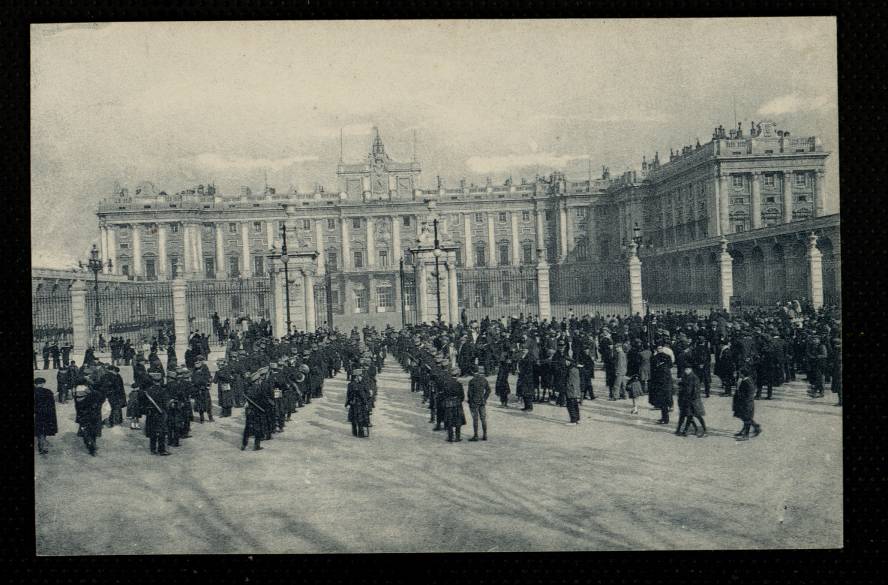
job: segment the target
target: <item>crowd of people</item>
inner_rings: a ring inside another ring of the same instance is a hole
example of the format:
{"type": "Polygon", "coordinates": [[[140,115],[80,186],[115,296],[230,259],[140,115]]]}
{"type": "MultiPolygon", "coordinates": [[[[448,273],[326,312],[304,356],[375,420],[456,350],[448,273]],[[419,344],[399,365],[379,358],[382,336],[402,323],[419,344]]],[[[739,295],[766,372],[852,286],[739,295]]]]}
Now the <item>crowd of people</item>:
{"type": "MultiPolygon", "coordinates": [[[[243,409],[245,424],[240,447],[245,450],[252,436],[254,450],[262,450],[261,443],[282,432],[297,410],[323,395],[324,380],[345,370],[349,382],[346,403],[354,437],[369,437],[370,417],[376,400],[376,374],[385,360],[385,342],[376,330],[352,331],[350,335],[320,330],[311,334],[299,333],[280,339],[272,338],[266,322],[260,322],[238,331],[230,331],[225,357],[217,359],[215,372],[210,373],[205,336],[191,334],[182,365],[178,363],[174,352],[170,352],[164,365],[153,345],[136,352],[132,360],[132,385],[127,396],[119,365],[103,362],[90,352],[79,368],[73,361],[58,373],[58,404],[65,404],[73,398],[78,432],[91,456],[96,454],[103,427],[123,424],[127,418],[131,430],[144,430],[151,453],[162,456],[170,454],[168,447],[179,447],[182,440],[192,437],[192,423],[214,423],[213,385],[215,392],[218,417],[231,417],[235,409],[243,409]],[[111,412],[103,418],[102,409],[106,401],[111,412]]],[[[48,453],[48,438],[58,432],[56,401],[42,376],[35,379],[35,433],[40,454],[48,453]]]]}
{"type": "MultiPolygon", "coordinates": [[[[377,377],[390,350],[410,376],[410,390],[420,394],[435,430],[446,430],[449,442],[461,442],[461,428],[467,423],[463,404],[468,403],[474,431],[470,441],[488,441],[487,399],[495,393],[502,408],[508,408],[513,385],[524,412],[532,413],[535,404],[552,403],[567,408],[568,424],[580,425],[580,403],[597,399],[592,382],[598,369],[603,373],[609,401],[631,400],[631,415],[639,414],[638,402],[646,396],[651,408],[660,412],[659,424],[670,424],[670,414],[678,407],[677,435],[707,436],[704,399],[713,395],[713,374],[719,379],[722,395],[732,397],[732,414],[743,422],[736,436],[740,441],[761,435],[762,427],[754,420],[756,399],[770,400],[776,388],[805,374],[811,397],[824,397],[827,382],[842,405],[841,333],[839,316],[828,310],[815,311],[796,302],[772,309],[727,313],[666,312],[632,317],[590,315],[549,321],[523,316],[458,323],[409,325],[400,331],[388,327],[381,333],[369,326],[346,334],[322,328],[313,333],[296,333],[277,340],[265,320],[228,332],[224,353],[212,375],[207,365],[209,350],[205,335],[191,334],[182,366],[168,348],[166,365],[157,356],[157,344],[146,345],[132,357],[133,388],[127,397],[118,364],[101,362],[89,351],[81,368],[72,361],[58,372],[58,402],[64,404],[73,396],[79,433],[90,453],[95,455],[102,427],[124,423],[124,407],[132,429],[140,429],[143,416],[151,452],[163,456],[191,434],[191,422],[214,422],[211,388],[215,384],[219,417],[231,417],[234,409],[244,409],[243,450],[252,436],[255,450],[283,430],[297,410],[323,395],[324,380],[345,371],[347,384],[345,405],[353,436],[367,439],[377,395],[377,377]],[[111,414],[103,421],[102,405],[107,400],[111,414]],[[496,376],[492,393],[487,377],[496,376]]],[[[35,432],[40,453],[47,453],[47,437],[57,433],[55,402],[42,377],[35,378],[35,432]]]]}

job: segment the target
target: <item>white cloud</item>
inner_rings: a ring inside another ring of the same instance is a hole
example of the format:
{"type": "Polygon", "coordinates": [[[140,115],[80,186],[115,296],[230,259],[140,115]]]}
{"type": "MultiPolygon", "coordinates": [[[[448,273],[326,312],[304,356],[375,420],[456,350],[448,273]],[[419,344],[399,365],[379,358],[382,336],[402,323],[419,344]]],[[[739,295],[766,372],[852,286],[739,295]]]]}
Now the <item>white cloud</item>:
{"type": "Polygon", "coordinates": [[[797,93],[780,96],[767,102],[759,108],[756,115],[765,116],[775,116],[802,112],[821,111],[826,110],[833,107],[831,100],[825,95],[809,97],[804,97],[797,93]]]}
{"type": "Polygon", "coordinates": [[[476,156],[466,159],[466,165],[471,171],[477,173],[486,173],[506,171],[515,169],[539,166],[540,167],[562,169],[566,167],[571,161],[589,159],[589,155],[557,155],[545,152],[536,152],[527,154],[519,154],[485,157],[476,156]]]}
{"type": "Polygon", "coordinates": [[[202,153],[186,161],[204,169],[223,170],[246,170],[264,169],[278,171],[295,164],[320,160],[317,156],[309,155],[300,155],[275,159],[232,157],[215,153],[202,153]]]}

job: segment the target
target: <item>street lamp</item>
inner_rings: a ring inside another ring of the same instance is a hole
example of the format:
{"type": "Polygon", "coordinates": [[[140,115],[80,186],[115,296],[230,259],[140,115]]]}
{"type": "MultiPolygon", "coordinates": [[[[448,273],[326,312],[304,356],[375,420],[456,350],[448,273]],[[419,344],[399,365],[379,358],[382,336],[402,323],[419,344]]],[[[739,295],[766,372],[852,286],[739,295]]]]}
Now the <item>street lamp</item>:
{"type": "Polygon", "coordinates": [[[440,288],[439,267],[439,259],[442,255],[442,251],[439,244],[438,233],[438,221],[437,218],[433,220],[434,236],[434,247],[433,254],[435,258],[436,297],[437,307],[437,318],[439,325],[442,321],[440,288]]]}
{"type": "MultiPolygon", "coordinates": [[[[113,268],[113,264],[111,258],[104,262],[100,259],[98,250],[95,244],[93,244],[87,264],[85,268],[92,272],[94,276],[95,310],[95,342],[97,346],[99,333],[102,323],[100,312],[98,289],[98,273],[102,271],[106,265],[109,270],[113,268]]],[[[83,263],[78,261],[79,268],[84,269],[83,263]]]]}
{"type": "Polygon", "coordinates": [[[288,266],[289,258],[287,249],[286,230],[286,223],[281,223],[280,230],[282,238],[281,254],[280,258],[284,265],[285,279],[285,286],[284,290],[285,294],[286,314],[287,335],[289,336],[291,332],[291,318],[290,309],[289,286],[290,282],[289,279],[288,266]]]}

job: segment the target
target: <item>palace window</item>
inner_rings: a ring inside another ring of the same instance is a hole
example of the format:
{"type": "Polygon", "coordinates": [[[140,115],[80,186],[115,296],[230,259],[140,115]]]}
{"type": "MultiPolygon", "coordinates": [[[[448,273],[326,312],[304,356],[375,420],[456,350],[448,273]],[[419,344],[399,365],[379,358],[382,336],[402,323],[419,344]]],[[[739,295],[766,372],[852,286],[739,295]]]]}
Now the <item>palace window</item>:
{"type": "Polygon", "coordinates": [[[797,172],[794,174],[795,180],[795,184],[798,186],[805,186],[807,182],[807,176],[805,173],[797,172]]]}
{"type": "Polygon", "coordinates": [[[145,260],[145,273],[148,280],[156,280],[157,277],[155,268],[155,264],[154,260],[145,260]]]}
{"type": "Polygon", "coordinates": [[[361,225],[361,218],[354,218],[353,217],[352,222],[353,229],[360,229],[361,225]]]}
{"type": "Polygon", "coordinates": [[[256,276],[263,276],[265,271],[264,266],[264,256],[254,256],[253,259],[254,267],[253,274],[256,276]]]}
{"type": "Polygon", "coordinates": [[[413,255],[410,251],[409,249],[405,249],[403,253],[405,265],[413,265],[413,255]]]}
{"type": "Polygon", "coordinates": [[[123,242],[119,244],[120,249],[127,249],[129,248],[129,244],[125,242],[123,242]]]}
{"type": "Polygon", "coordinates": [[[775,196],[769,196],[765,198],[765,201],[768,203],[775,203],[776,201],[776,200],[775,196]]]}
{"type": "Polygon", "coordinates": [[[353,253],[354,263],[354,268],[358,269],[363,267],[363,251],[359,250],[355,250],[353,253]]]}
{"type": "Polygon", "coordinates": [[[505,266],[510,264],[510,259],[509,252],[510,254],[509,246],[508,242],[502,242],[499,246],[499,264],[505,266]]]}
{"type": "Polygon", "coordinates": [[[169,256],[170,268],[170,276],[173,280],[178,276],[179,272],[179,261],[178,256],[173,255],[169,256]]]}
{"type": "Polygon", "coordinates": [[[764,174],[764,185],[767,187],[774,187],[775,185],[775,177],[773,173],[768,173],[764,174]]]}
{"type": "Polygon", "coordinates": [[[807,202],[807,196],[805,195],[799,195],[796,197],[796,201],[799,202],[807,202]]]}
{"type": "Polygon", "coordinates": [[[483,214],[477,211],[474,215],[475,219],[475,223],[479,223],[477,224],[483,223],[483,214]]]}
{"type": "Polygon", "coordinates": [[[334,250],[329,250],[326,255],[326,263],[328,271],[338,271],[338,252],[334,250]]]}
{"type": "Polygon", "coordinates": [[[378,263],[380,267],[388,267],[389,263],[388,258],[388,254],[387,250],[378,250],[378,263]]]}
{"type": "Polygon", "coordinates": [[[499,212],[498,217],[499,224],[500,223],[506,223],[507,221],[507,214],[504,212],[499,212]]]}
{"type": "Polygon", "coordinates": [[[549,221],[552,219],[552,211],[550,210],[546,210],[545,213],[545,218],[548,222],[549,221]]]}
{"type": "Polygon", "coordinates": [[[526,242],[522,244],[523,260],[524,263],[529,264],[533,262],[533,244],[530,242],[526,242]]]}
{"type": "Polygon", "coordinates": [[[411,217],[407,215],[406,215],[404,216],[403,217],[403,226],[408,227],[411,225],[411,217]]]}
{"type": "Polygon", "coordinates": [[[231,233],[236,234],[238,230],[237,225],[236,223],[229,223],[228,225],[229,229],[229,233],[231,233]]]}
{"type": "Polygon", "coordinates": [[[380,309],[386,311],[394,310],[394,289],[390,286],[382,286],[377,289],[377,304],[380,309]]]}
{"type": "Polygon", "coordinates": [[[575,246],[576,256],[578,260],[587,260],[587,243],[586,238],[577,238],[575,241],[575,246]]]}
{"type": "Polygon", "coordinates": [[[335,230],[336,226],[336,220],[332,218],[328,218],[327,221],[327,229],[330,230],[335,230]]]}
{"type": "Polygon", "coordinates": [[[171,223],[169,227],[170,227],[170,232],[173,233],[178,233],[179,229],[179,225],[175,223],[171,223]]]}
{"type": "Polygon", "coordinates": [[[529,222],[530,220],[530,212],[526,210],[522,212],[522,221],[525,222],[529,222]]]}
{"type": "Polygon", "coordinates": [[[456,266],[460,267],[463,266],[463,252],[461,247],[456,245],[455,250],[455,258],[456,266]]]}
{"type": "Polygon", "coordinates": [[[368,302],[369,304],[369,297],[367,289],[362,289],[353,291],[354,295],[355,307],[355,313],[368,313],[369,309],[368,302]]]}
{"type": "Polygon", "coordinates": [[[253,222],[253,229],[254,233],[261,233],[262,231],[262,223],[260,222],[253,222]]]}
{"type": "Polygon", "coordinates": [[[306,230],[310,230],[311,228],[311,221],[308,219],[304,219],[303,222],[303,229],[306,230]]]}
{"type": "Polygon", "coordinates": [[[456,226],[460,225],[461,218],[461,214],[456,213],[450,215],[450,224],[456,226]]]}
{"type": "Polygon", "coordinates": [[[738,222],[734,224],[734,233],[740,233],[744,231],[745,229],[745,223],[741,222],[738,222]]]}
{"type": "Polygon", "coordinates": [[[576,208],[575,213],[576,213],[576,217],[582,219],[586,217],[586,208],[582,207],[578,207],[580,208],[576,208]]]}
{"type": "Polygon", "coordinates": [[[240,264],[238,256],[228,256],[228,272],[231,277],[240,277],[240,264]]]}
{"type": "Polygon", "coordinates": [[[207,278],[215,278],[216,274],[215,273],[215,265],[214,258],[210,257],[206,257],[204,260],[204,264],[205,274],[207,278]]]}
{"type": "Polygon", "coordinates": [[[125,264],[124,263],[121,267],[121,274],[125,276],[129,276],[129,265],[125,264]]]}
{"type": "Polygon", "coordinates": [[[743,176],[741,175],[731,175],[732,179],[732,184],[734,188],[739,188],[743,186],[743,176]]]}
{"type": "Polygon", "coordinates": [[[483,245],[476,245],[475,250],[475,262],[476,266],[481,267],[486,266],[486,258],[485,249],[483,245]]]}
{"type": "Polygon", "coordinates": [[[743,197],[735,197],[731,199],[731,203],[737,205],[741,205],[746,204],[746,199],[743,197]]]}

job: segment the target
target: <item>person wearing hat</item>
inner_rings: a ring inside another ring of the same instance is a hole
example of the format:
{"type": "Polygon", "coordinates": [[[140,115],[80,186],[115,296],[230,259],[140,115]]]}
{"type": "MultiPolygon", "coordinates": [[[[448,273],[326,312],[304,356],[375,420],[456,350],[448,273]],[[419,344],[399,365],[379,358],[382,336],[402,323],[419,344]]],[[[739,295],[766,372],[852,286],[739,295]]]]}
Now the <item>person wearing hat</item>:
{"type": "Polygon", "coordinates": [[[673,405],[672,388],[672,376],[671,371],[673,363],[672,358],[662,340],[657,342],[656,349],[651,361],[651,376],[649,392],[649,400],[653,406],[661,410],[661,419],[657,422],[661,424],[669,424],[669,411],[673,405]]]}
{"type": "Polygon", "coordinates": [[[107,384],[108,392],[107,397],[111,411],[108,418],[108,426],[111,427],[123,423],[123,414],[122,410],[126,403],[126,395],[123,380],[119,373],[119,367],[112,365],[107,367],[107,384]]]}
{"type": "Polygon", "coordinates": [[[533,411],[534,393],[535,363],[529,348],[525,346],[521,348],[522,353],[518,362],[517,371],[516,395],[523,400],[524,404],[522,411],[533,411]]]}
{"type": "Polygon", "coordinates": [[[171,368],[167,374],[166,389],[169,396],[169,401],[167,407],[167,446],[176,447],[180,446],[180,439],[186,434],[185,431],[186,420],[189,416],[184,402],[188,402],[190,407],[189,397],[186,386],[183,385],[179,378],[179,373],[177,368],[171,368]]]}
{"type": "Polygon", "coordinates": [[[580,373],[575,361],[569,357],[565,356],[562,363],[562,370],[565,372],[563,376],[564,380],[564,386],[562,391],[563,401],[569,413],[569,424],[576,425],[580,424],[580,418],[579,401],[581,397],[580,382],[580,373]]]}
{"type": "Polygon", "coordinates": [[[102,422],[101,413],[101,405],[104,400],[104,396],[97,392],[91,390],[88,384],[88,379],[80,379],[74,389],[75,411],[75,421],[78,425],[78,435],[82,437],[84,443],[91,456],[95,456],[97,451],[96,438],[99,434],[102,422]]]}
{"type": "Polygon", "coordinates": [[[209,422],[214,422],[212,408],[212,401],[209,387],[212,378],[203,355],[197,355],[195,359],[195,367],[191,374],[192,391],[194,398],[194,408],[198,412],[200,425],[204,423],[204,414],[208,415],[209,422]]]}
{"type": "Polygon", "coordinates": [[[508,354],[504,354],[501,359],[495,384],[495,394],[499,397],[501,407],[508,408],[508,399],[511,392],[509,381],[509,374],[512,367],[512,362],[511,358],[508,354]]]}
{"type": "Polygon", "coordinates": [[[465,398],[465,391],[461,382],[453,376],[456,371],[454,367],[453,371],[446,375],[443,391],[443,410],[444,426],[447,430],[448,442],[461,442],[461,427],[466,424],[466,420],[463,405],[465,398]]]}
{"type": "Polygon", "coordinates": [[[704,332],[701,331],[696,337],[691,349],[690,358],[690,364],[696,377],[702,383],[705,397],[709,398],[711,387],[711,360],[712,348],[704,332]]]}
{"type": "Polygon", "coordinates": [[[222,358],[217,361],[217,370],[212,381],[217,384],[217,392],[218,404],[220,408],[220,417],[231,417],[233,402],[233,376],[229,367],[226,359],[222,358]]]}
{"type": "Polygon", "coordinates": [[[286,383],[282,374],[282,369],[278,362],[272,362],[269,367],[270,373],[268,380],[271,386],[274,415],[274,432],[283,432],[287,413],[286,404],[284,394],[286,383]]]}
{"type": "Polygon", "coordinates": [[[754,412],[755,408],[754,404],[755,384],[751,376],[752,370],[751,365],[745,364],[740,367],[740,371],[737,391],[733,398],[732,404],[734,417],[739,418],[743,421],[743,426],[741,430],[733,435],[739,440],[744,441],[749,439],[750,426],[754,428],[754,437],[761,435],[762,430],[760,425],[754,421],[754,412]]]}
{"type": "Polygon", "coordinates": [[[686,370],[683,377],[678,382],[679,387],[678,396],[679,419],[675,434],[679,436],[686,436],[690,426],[693,425],[695,434],[699,437],[706,437],[706,427],[704,419],[705,412],[699,389],[700,382],[690,365],[686,365],[686,370]],[[698,426],[694,419],[700,421],[700,431],[698,434],[698,426]]]}
{"type": "MultiPolygon", "coordinates": [[[[490,389],[488,381],[481,373],[480,368],[474,367],[474,377],[469,381],[468,392],[468,400],[470,412],[473,422],[473,437],[469,440],[473,442],[478,441],[478,428],[480,419],[483,435],[482,440],[488,440],[487,431],[486,403],[490,393],[490,389]]],[[[508,396],[508,389],[505,394],[508,396]]]]}
{"type": "Polygon", "coordinates": [[[254,437],[254,450],[261,450],[261,440],[267,436],[265,426],[267,406],[265,402],[262,384],[262,371],[257,369],[249,375],[249,380],[245,388],[245,425],[242,437],[241,450],[245,450],[250,436],[254,437]]]}
{"type": "Polygon", "coordinates": [[[150,453],[162,456],[170,455],[166,449],[166,441],[169,430],[169,421],[167,412],[171,398],[167,389],[162,383],[162,376],[160,372],[149,372],[152,381],[152,385],[144,389],[141,394],[141,409],[146,415],[145,435],[149,438],[150,453]]]}
{"type": "Polygon", "coordinates": [[[34,408],[35,436],[37,440],[37,447],[40,454],[48,454],[48,444],[47,437],[56,435],[58,431],[58,425],[55,404],[55,400],[52,391],[44,387],[46,380],[42,377],[36,377],[34,380],[34,408]]]}
{"type": "Polygon", "coordinates": [[[363,377],[364,369],[359,367],[352,370],[352,377],[348,384],[347,389],[345,406],[348,410],[347,420],[351,424],[353,436],[360,438],[369,438],[370,416],[370,397],[368,389],[363,377]]]}
{"type": "Polygon", "coordinates": [[[831,391],[839,396],[836,406],[843,406],[842,393],[842,345],[840,333],[837,329],[834,333],[835,335],[832,341],[833,350],[834,354],[833,359],[832,368],[831,391]]]}

